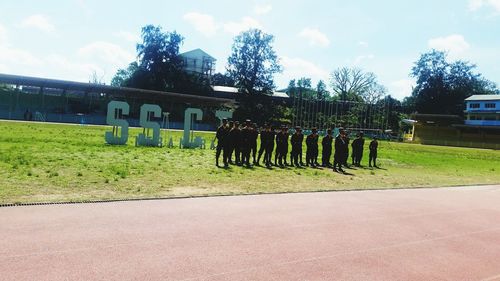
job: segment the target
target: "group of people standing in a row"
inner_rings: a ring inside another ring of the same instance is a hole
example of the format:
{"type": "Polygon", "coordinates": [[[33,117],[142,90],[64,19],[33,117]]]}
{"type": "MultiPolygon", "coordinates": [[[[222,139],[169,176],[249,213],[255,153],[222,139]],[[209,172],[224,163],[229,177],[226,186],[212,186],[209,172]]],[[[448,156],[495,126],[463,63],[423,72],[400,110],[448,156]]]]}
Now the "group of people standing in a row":
{"type": "MultiPolygon", "coordinates": [[[[218,142],[216,150],[216,165],[219,166],[219,159],[222,152],[224,168],[230,164],[243,165],[259,165],[262,158],[266,167],[273,166],[272,155],[274,150],[274,165],[282,167],[289,166],[333,167],[334,171],[343,172],[342,166],[348,167],[349,147],[350,139],[344,128],[339,128],[339,133],[335,138],[332,134],[332,130],[328,129],[321,141],[322,153],[321,166],[318,161],[319,147],[319,136],[316,128],[312,128],[311,133],[305,137],[306,147],[306,164],[303,163],[303,147],[304,135],[300,127],[296,127],[294,133],[289,137],[289,129],[283,125],[280,130],[274,130],[270,124],[265,124],[259,131],[256,124],[248,120],[242,124],[224,119],[221,126],[217,129],[216,136],[218,142]],[[289,138],[291,146],[290,165],[287,160],[289,148],[289,138]],[[333,147],[335,148],[333,166],[330,161],[333,147]],[[257,140],[260,133],[260,149],[257,151],[257,140]],[[253,162],[249,161],[252,157],[253,162]]],[[[362,133],[358,133],[356,138],[352,142],[352,165],[361,166],[361,162],[365,141],[362,133]]],[[[370,142],[369,167],[376,166],[378,143],[376,137],[370,142]]]]}

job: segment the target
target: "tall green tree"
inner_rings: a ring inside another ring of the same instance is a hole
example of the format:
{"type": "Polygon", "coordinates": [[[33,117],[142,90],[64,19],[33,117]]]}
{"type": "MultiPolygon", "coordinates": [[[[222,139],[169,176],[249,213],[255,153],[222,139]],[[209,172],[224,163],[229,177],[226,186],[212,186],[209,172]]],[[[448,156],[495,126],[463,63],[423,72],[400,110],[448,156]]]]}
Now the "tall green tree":
{"type": "Polygon", "coordinates": [[[127,86],[128,83],[130,79],[134,74],[136,72],[139,70],[139,66],[137,62],[133,62],[129,64],[129,66],[125,69],[119,69],[111,81],[111,86],[127,86]]]}
{"type": "Polygon", "coordinates": [[[186,73],[183,69],[183,60],[179,54],[179,49],[183,42],[184,38],[176,32],[164,32],[160,26],[148,25],[142,28],[141,34],[142,42],[136,45],[138,61],[130,64],[127,69],[119,69],[112,80],[111,84],[115,86],[122,86],[163,91],[167,90],[185,93],[202,95],[211,92],[210,82],[207,76],[190,73],[186,73]]]}
{"type": "Polygon", "coordinates": [[[232,48],[232,53],[228,59],[228,71],[229,75],[236,83],[236,87],[240,88],[242,92],[250,94],[270,94],[275,88],[274,79],[274,75],[281,72],[282,68],[279,63],[279,60],[272,46],[274,40],[273,36],[258,29],[251,29],[236,36],[232,48]]]}
{"type": "Polygon", "coordinates": [[[235,85],[235,81],[230,77],[228,73],[214,73],[216,74],[212,75],[212,85],[217,86],[225,86],[234,87],[235,85]]]}
{"type": "Polygon", "coordinates": [[[447,57],[447,53],[435,50],[431,50],[430,52],[422,54],[413,67],[410,75],[416,79],[416,85],[410,98],[405,99],[404,104],[405,105],[420,113],[441,114],[453,114],[462,115],[464,107],[464,100],[471,95],[480,94],[493,94],[498,91],[493,83],[483,78],[481,74],[473,72],[477,66],[469,62],[460,60],[452,62],[448,62],[447,57]]]}
{"type": "Polygon", "coordinates": [[[311,78],[301,77],[297,82],[297,86],[302,89],[312,90],[312,83],[311,78]]]}
{"type": "Polygon", "coordinates": [[[175,32],[163,32],[160,26],[147,25],[143,27],[141,33],[142,43],[137,44],[137,50],[140,67],[146,70],[150,75],[150,89],[163,90],[176,88],[176,84],[182,71],[182,61],[179,55],[179,49],[184,39],[181,35],[175,32]]]}
{"type": "Polygon", "coordinates": [[[320,100],[327,100],[330,95],[329,91],[327,90],[327,86],[324,82],[323,80],[319,80],[316,87],[317,97],[320,100]]]}

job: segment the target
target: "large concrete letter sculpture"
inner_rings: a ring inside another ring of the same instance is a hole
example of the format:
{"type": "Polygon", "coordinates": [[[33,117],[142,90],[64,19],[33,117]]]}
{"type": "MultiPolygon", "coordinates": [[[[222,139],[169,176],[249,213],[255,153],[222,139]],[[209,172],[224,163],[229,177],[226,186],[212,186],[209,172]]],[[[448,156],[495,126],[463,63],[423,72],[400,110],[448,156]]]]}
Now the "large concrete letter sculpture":
{"type": "Polygon", "coordinates": [[[194,147],[198,147],[202,146],[202,141],[199,137],[196,142],[191,142],[190,138],[191,126],[192,126],[191,122],[191,118],[193,114],[194,114],[197,121],[201,121],[203,117],[203,113],[201,109],[195,108],[188,108],[185,110],[184,125],[184,132],[182,144],[184,148],[194,147]]]}
{"type": "Polygon", "coordinates": [[[108,144],[121,145],[125,145],[128,140],[128,132],[129,124],[125,119],[121,119],[119,114],[121,109],[121,115],[129,115],[129,104],[125,102],[117,101],[112,101],[108,104],[107,119],[107,124],[113,126],[113,132],[105,132],[105,139],[108,144]],[[121,134],[122,135],[118,136],[119,127],[121,127],[121,134]]]}
{"type": "Polygon", "coordinates": [[[140,117],[140,126],[144,128],[143,133],[139,134],[136,139],[136,146],[160,146],[161,142],[160,135],[160,123],[156,122],[150,120],[151,112],[153,117],[161,118],[161,112],[162,114],[160,106],[156,105],[149,104],[145,104],[141,106],[140,117]],[[153,133],[152,138],[149,134],[149,129],[153,129],[153,133]]]}

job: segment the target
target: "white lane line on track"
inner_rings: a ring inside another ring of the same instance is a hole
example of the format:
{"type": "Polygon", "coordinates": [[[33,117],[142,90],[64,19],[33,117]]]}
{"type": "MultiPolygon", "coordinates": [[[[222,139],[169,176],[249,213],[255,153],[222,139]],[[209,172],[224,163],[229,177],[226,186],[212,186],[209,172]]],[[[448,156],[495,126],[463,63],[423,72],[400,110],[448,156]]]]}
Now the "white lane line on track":
{"type": "Polygon", "coordinates": [[[500,280],[500,274],[494,276],[492,276],[485,279],[482,279],[482,281],[493,281],[500,280]]]}

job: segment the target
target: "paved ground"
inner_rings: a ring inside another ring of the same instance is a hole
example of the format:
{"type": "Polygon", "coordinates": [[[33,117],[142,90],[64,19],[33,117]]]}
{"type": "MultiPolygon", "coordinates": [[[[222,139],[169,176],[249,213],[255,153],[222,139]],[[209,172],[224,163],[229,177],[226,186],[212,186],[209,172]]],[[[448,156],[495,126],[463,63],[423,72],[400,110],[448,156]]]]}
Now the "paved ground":
{"type": "Polygon", "coordinates": [[[500,280],[500,185],[494,186],[429,189],[293,194],[146,201],[93,204],[58,205],[0,208],[0,280],[9,280],[269,280],[500,280]]]}

